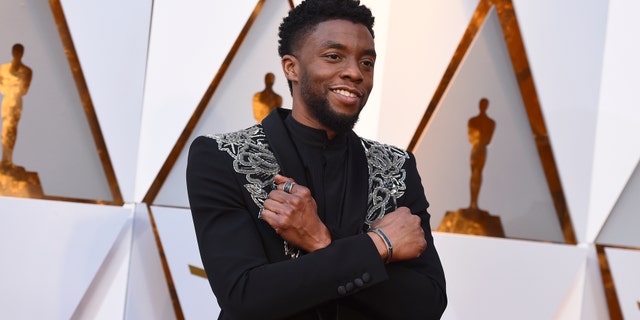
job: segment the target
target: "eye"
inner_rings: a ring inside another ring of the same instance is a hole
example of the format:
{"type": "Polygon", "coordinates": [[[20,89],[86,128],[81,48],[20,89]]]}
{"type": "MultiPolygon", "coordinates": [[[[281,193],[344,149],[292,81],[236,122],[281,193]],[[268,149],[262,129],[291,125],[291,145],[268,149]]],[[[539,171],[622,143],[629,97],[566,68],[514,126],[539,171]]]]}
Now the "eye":
{"type": "Polygon", "coordinates": [[[375,61],[374,60],[366,59],[361,62],[364,66],[369,68],[373,68],[375,64],[375,61]]]}
{"type": "Polygon", "coordinates": [[[329,53],[324,56],[330,60],[336,61],[340,60],[341,56],[335,53],[329,53]]]}

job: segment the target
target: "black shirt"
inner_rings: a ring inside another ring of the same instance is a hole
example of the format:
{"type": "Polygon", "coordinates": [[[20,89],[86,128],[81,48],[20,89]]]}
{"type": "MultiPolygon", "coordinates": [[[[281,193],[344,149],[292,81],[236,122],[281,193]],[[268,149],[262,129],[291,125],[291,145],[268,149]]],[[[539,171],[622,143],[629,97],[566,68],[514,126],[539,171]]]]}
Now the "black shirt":
{"type": "Polygon", "coordinates": [[[346,214],[343,210],[346,192],[349,152],[349,137],[345,134],[338,134],[330,141],[325,131],[309,127],[299,123],[289,115],[284,121],[297,150],[298,154],[305,169],[306,176],[310,189],[318,207],[318,214],[322,221],[326,224],[334,238],[342,238],[348,231],[342,229],[342,216],[346,214]]]}

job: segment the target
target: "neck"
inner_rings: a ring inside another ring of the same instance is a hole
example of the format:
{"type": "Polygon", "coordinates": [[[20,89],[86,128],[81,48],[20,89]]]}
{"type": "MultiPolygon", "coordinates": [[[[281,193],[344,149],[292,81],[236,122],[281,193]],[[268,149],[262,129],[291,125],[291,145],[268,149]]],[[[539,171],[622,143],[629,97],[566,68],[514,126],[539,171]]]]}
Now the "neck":
{"type": "Polygon", "coordinates": [[[321,124],[314,118],[310,115],[299,111],[297,108],[293,107],[291,116],[299,123],[308,127],[325,131],[328,139],[331,140],[335,138],[336,132],[327,128],[321,124]]]}

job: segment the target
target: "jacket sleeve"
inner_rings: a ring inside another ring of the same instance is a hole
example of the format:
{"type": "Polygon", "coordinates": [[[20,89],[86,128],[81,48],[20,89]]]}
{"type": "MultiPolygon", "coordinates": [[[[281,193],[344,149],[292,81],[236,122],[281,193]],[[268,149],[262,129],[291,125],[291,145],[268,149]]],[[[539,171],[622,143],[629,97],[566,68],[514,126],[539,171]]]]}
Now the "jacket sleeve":
{"type": "Polygon", "coordinates": [[[404,197],[400,198],[399,206],[408,206],[413,213],[420,216],[427,243],[427,248],[419,258],[407,261],[395,262],[385,265],[389,280],[357,294],[352,297],[359,310],[369,310],[371,319],[440,319],[447,305],[446,289],[444,272],[437,252],[434,243],[429,220],[430,216],[427,211],[428,204],[416,165],[415,157],[410,153],[410,158],[405,164],[407,188],[404,197]]]}
{"type": "MultiPolygon", "coordinates": [[[[372,241],[365,233],[334,241],[329,247],[292,259],[285,259],[282,247],[283,242],[264,221],[257,219],[257,207],[246,194],[243,185],[247,183],[243,175],[234,171],[232,157],[217,148],[217,143],[213,138],[199,137],[191,143],[186,174],[189,199],[197,239],[203,264],[213,291],[224,313],[234,319],[262,319],[287,317],[345,296],[356,294],[383,283],[388,279],[387,270],[372,241]],[[273,259],[275,249],[283,258],[273,259]]],[[[411,266],[397,267],[402,273],[411,266]]]]}

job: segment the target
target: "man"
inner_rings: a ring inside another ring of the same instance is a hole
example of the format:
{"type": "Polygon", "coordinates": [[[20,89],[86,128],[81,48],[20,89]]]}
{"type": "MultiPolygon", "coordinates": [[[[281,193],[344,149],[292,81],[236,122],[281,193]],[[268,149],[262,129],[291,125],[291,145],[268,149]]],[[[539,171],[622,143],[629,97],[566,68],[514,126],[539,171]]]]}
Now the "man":
{"type": "Polygon", "coordinates": [[[198,137],[191,145],[187,170],[187,182],[192,213],[201,256],[208,277],[222,311],[218,319],[439,319],[447,303],[444,274],[431,235],[426,201],[414,157],[405,151],[357,137],[352,130],[372,88],[375,59],[371,11],[354,0],[306,0],[291,11],[281,24],[279,48],[283,69],[293,96],[292,111],[277,107],[261,124],[233,133],[198,137]]]}

